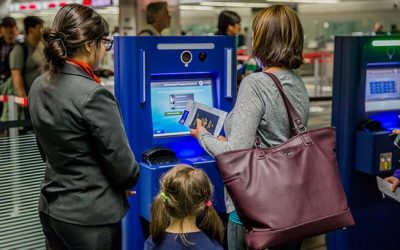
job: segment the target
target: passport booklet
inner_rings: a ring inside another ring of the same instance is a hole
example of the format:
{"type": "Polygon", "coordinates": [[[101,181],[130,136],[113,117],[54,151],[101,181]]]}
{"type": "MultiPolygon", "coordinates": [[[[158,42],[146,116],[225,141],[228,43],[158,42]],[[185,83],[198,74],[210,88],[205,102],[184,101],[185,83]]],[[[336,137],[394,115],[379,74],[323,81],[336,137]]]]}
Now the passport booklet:
{"type": "Polygon", "coordinates": [[[225,111],[208,106],[201,103],[192,101],[188,101],[179,123],[183,124],[193,129],[196,128],[196,124],[197,124],[196,120],[199,119],[202,121],[202,125],[205,127],[208,132],[215,136],[219,136],[222,129],[224,121],[227,115],[225,111]]]}

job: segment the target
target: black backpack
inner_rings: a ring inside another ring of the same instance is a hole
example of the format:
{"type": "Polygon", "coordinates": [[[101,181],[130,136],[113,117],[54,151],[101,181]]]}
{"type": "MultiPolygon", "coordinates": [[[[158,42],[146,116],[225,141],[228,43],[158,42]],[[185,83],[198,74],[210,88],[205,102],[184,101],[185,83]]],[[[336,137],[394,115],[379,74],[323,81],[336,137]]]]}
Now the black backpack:
{"type": "MultiPolygon", "coordinates": [[[[4,59],[4,61],[1,61],[0,64],[0,84],[4,83],[10,76],[11,78],[11,71],[9,61],[11,51],[15,48],[15,46],[21,46],[23,50],[23,55],[24,61],[23,59],[24,64],[23,68],[25,68],[25,66],[28,56],[28,48],[26,43],[24,42],[17,42],[16,44],[9,52],[4,59]]],[[[0,39],[0,48],[5,45],[5,43],[4,39],[0,39]]]]}

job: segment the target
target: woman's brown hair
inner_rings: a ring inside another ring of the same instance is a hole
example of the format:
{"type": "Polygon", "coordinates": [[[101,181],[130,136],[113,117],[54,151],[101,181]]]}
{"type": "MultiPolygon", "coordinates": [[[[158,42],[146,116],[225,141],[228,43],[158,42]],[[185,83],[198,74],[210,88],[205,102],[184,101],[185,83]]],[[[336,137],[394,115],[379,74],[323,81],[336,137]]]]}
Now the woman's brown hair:
{"type": "MultiPolygon", "coordinates": [[[[153,239],[156,244],[162,240],[166,230],[170,223],[169,217],[173,217],[178,219],[182,219],[189,216],[196,216],[203,215],[201,221],[196,225],[212,239],[223,242],[223,225],[218,215],[213,206],[206,206],[207,202],[212,200],[213,187],[209,178],[201,169],[194,168],[188,165],[179,164],[166,173],[161,179],[160,191],[155,198],[152,205],[151,212],[150,233],[153,239]]],[[[179,234],[183,243],[189,243],[186,239],[184,234],[179,234]]]]}
{"type": "Polygon", "coordinates": [[[68,4],[60,9],[55,16],[52,27],[44,30],[43,36],[45,48],[44,52],[48,63],[48,67],[47,71],[50,79],[53,79],[55,74],[59,72],[61,68],[65,63],[67,58],[70,58],[77,54],[82,47],[87,43],[96,43],[97,46],[101,39],[109,35],[109,28],[106,20],[91,8],[80,4],[68,4]]]}
{"type": "Polygon", "coordinates": [[[285,5],[275,5],[264,9],[256,15],[253,21],[253,55],[262,67],[270,67],[274,66],[278,67],[282,67],[290,69],[298,69],[303,62],[303,58],[302,54],[304,38],[302,25],[295,11],[285,5]]]}

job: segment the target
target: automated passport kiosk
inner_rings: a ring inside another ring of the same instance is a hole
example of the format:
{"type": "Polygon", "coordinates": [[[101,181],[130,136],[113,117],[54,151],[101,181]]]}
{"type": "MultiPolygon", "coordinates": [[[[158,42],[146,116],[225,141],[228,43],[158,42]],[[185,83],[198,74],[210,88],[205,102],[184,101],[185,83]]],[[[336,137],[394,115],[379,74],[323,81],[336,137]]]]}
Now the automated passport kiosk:
{"type": "Polygon", "coordinates": [[[400,36],[374,36],[352,37],[335,37],[335,51],[332,114],[332,124],[337,130],[337,155],[342,180],[347,196],[349,205],[355,219],[356,225],[345,230],[341,230],[328,234],[328,249],[347,250],[400,249],[398,238],[400,230],[400,203],[388,198],[384,199],[378,190],[376,176],[385,177],[391,175],[399,166],[399,157],[400,151],[394,146],[393,141],[389,136],[392,130],[400,127],[400,36]]]}
{"type": "Polygon", "coordinates": [[[222,181],[213,158],[206,153],[189,133],[188,127],[179,123],[187,102],[191,100],[227,111],[232,110],[235,93],[236,58],[235,39],[231,37],[210,36],[198,37],[152,37],[115,37],[115,94],[119,102],[129,143],[140,166],[140,180],[136,187],[137,195],[129,198],[131,208],[123,223],[123,235],[124,249],[143,249],[144,242],[148,235],[148,228],[152,201],[159,189],[159,177],[177,163],[184,163],[204,169],[212,181],[215,189],[213,203],[218,212],[225,212],[222,181]]]}

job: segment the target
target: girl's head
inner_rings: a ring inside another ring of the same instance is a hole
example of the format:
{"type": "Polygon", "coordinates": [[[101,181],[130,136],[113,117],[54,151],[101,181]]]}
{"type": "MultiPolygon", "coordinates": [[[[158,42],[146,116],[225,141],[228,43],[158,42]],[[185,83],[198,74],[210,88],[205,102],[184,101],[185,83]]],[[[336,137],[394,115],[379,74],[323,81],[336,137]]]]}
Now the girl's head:
{"type": "Polygon", "coordinates": [[[271,67],[273,66],[291,69],[298,69],[303,62],[302,50],[303,52],[303,29],[297,14],[290,7],[283,5],[275,5],[264,9],[256,15],[253,21],[253,55],[257,60],[261,67],[271,67]]]}
{"type": "Polygon", "coordinates": [[[49,65],[48,71],[51,77],[60,70],[67,58],[72,58],[79,59],[89,64],[94,70],[97,69],[101,61],[104,57],[105,51],[111,49],[112,43],[107,37],[109,33],[109,28],[107,22],[98,14],[92,8],[78,4],[68,4],[59,10],[54,19],[52,27],[44,30],[43,37],[45,44],[45,55],[49,65]]]}
{"type": "Polygon", "coordinates": [[[173,168],[164,175],[161,179],[160,190],[159,194],[155,198],[152,207],[152,216],[150,226],[150,232],[155,242],[161,241],[164,235],[166,229],[169,225],[171,217],[178,219],[183,219],[187,217],[202,215],[202,219],[197,226],[210,237],[222,242],[223,238],[223,227],[219,217],[211,203],[213,191],[213,187],[207,175],[200,169],[194,168],[188,165],[181,164],[173,168]]]}

